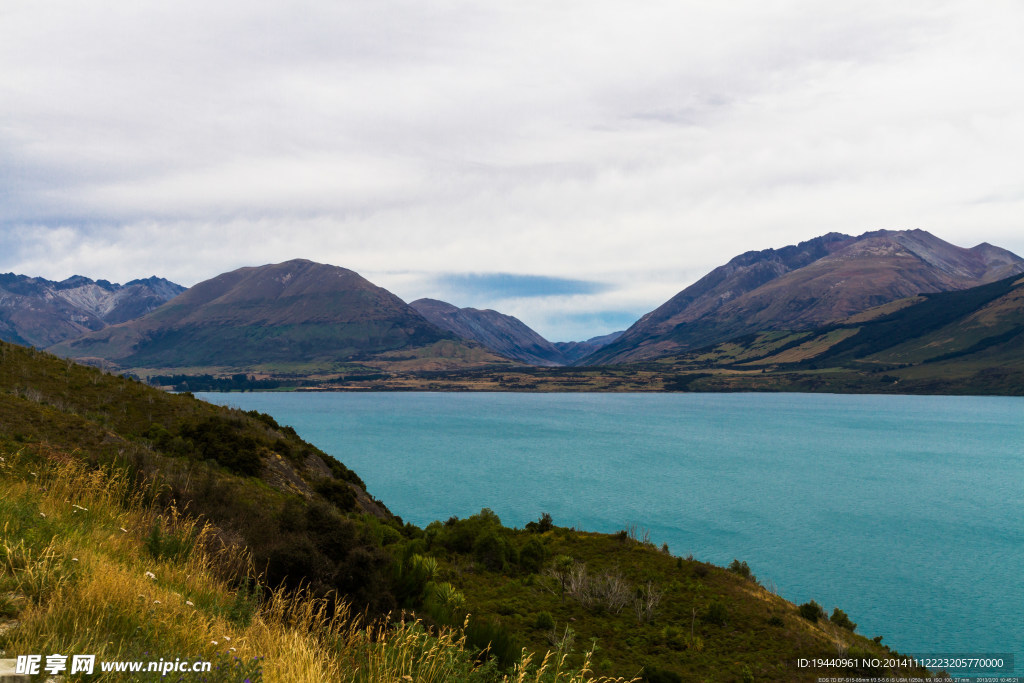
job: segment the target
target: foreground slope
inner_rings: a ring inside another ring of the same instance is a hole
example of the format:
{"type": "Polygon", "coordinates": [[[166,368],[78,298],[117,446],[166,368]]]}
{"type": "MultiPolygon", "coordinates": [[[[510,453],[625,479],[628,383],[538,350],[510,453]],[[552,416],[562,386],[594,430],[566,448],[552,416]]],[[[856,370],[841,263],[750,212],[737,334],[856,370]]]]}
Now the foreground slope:
{"type": "Polygon", "coordinates": [[[674,354],[761,330],[806,329],[820,326],[888,302],[917,294],[966,289],[1024,272],[1024,259],[986,243],[969,249],[956,247],[922,230],[897,231],[880,230],[855,237],[833,233],[793,246],[747,253],[732,259],[642,318],[613,343],[578,362],[589,365],[645,360],[674,354]]]}
{"type": "MultiPolygon", "coordinates": [[[[268,416],[211,406],[186,395],[171,395],[36,351],[0,342],[0,523],[8,532],[0,546],[0,648],[11,654],[58,651],[90,652],[123,659],[203,655],[237,667],[223,646],[230,641],[240,656],[265,656],[274,680],[498,680],[524,662],[523,647],[539,662],[548,648],[566,656],[559,679],[552,659],[545,672],[514,674],[512,680],[583,681],[588,649],[599,647],[591,662],[597,673],[641,677],[648,681],[720,679],[816,680],[822,672],[795,668],[794,658],[839,650],[858,656],[885,656],[887,649],[855,633],[855,625],[838,610],[830,617],[811,604],[798,608],[759,586],[741,562],[729,571],[662,551],[627,529],[615,535],[589,534],[555,526],[547,516],[521,530],[509,529],[488,509],[467,519],[436,522],[423,529],[401,522],[368,495],[358,476],[268,416]],[[351,629],[347,606],[372,616],[411,610],[431,628],[452,629],[435,638],[406,622],[370,633],[351,629]],[[268,586],[306,587],[307,598],[268,597],[268,586]]],[[[859,667],[847,673],[882,675],[885,671],[859,667]]]]}
{"type": "Polygon", "coordinates": [[[0,275],[0,339],[40,347],[44,347],[138,317],[154,309],[183,292],[186,288],[161,278],[153,277],[131,281],[123,285],[102,280],[95,281],[82,276],[74,276],[59,282],[9,273],[0,275]]]}
{"type": "Polygon", "coordinates": [[[425,347],[441,342],[458,342],[455,335],[434,326],[396,296],[346,269],[300,259],[278,264],[238,269],[198,284],[174,300],[141,318],[52,347],[55,354],[110,363],[116,367],[137,370],[149,368],[294,369],[309,371],[337,369],[349,362],[382,353],[425,347]]]}

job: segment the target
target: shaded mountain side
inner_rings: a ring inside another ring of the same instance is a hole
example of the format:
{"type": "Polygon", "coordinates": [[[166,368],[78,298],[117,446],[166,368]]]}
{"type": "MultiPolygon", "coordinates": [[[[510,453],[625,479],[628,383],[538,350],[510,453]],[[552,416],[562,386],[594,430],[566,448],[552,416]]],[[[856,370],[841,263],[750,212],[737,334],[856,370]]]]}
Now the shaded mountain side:
{"type": "Polygon", "coordinates": [[[179,295],[186,288],[161,278],[153,277],[131,281],[123,285],[76,275],[60,282],[9,273],[0,275],[0,339],[41,347],[45,347],[141,316],[179,295]]]}
{"type": "Polygon", "coordinates": [[[436,327],[447,330],[464,339],[475,341],[505,357],[540,366],[564,365],[568,361],[557,347],[516,318],[490,309],[460,308],[446,302],[427,298],[412,301],[411,306],[436,327]]]}
{"type": "Polygon", "coordinates": [[[347,269],[298,259],[279,264],[238,269],[195,285],[173,301],[140,318],[52,347],[56,354],[77,358],[103,359],[123,368],[226,367],[241,368],[293,363],[328,368],[335,364],[388,351],[427,346],[440,341],[454,339],[454,335],[431,324],[397,297],[347,269]]]}
{"type": "Polygon", "coordinates": [[[873,307],[916,294],[966,289],[1024,271],[1024,258],[984,243],[968,250],[949,244],[921,230],[899,231],[881,230],[854,237],[832,233],[794,246],[742,254],[714,271],[639,320],[616,341],[582,360],[578,364],[616,363],[670,355],[760,330],[811,329],[873,307]]]}

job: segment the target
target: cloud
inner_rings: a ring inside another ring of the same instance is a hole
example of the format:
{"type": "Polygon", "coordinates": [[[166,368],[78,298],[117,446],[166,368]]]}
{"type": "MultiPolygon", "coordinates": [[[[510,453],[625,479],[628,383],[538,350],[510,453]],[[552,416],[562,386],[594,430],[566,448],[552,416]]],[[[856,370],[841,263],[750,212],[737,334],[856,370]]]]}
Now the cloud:
{"type": "Polygon", "coordinates": [[[595,294],[609,289],[609,285],[597,282],[554,277],[505,273],[471,273],[467,274],[447,274],[436,277],[435,283],[439,290],[449,292],[474,300],[492,300],[499,299],[545,297],[560,295],[587,294],[595,294]]]}
{"type": "MultiPolygon", "coordinates": [[[[406,297],[442,273],[521,276],[603,284],[607,290],[528,297],[527,314],[545,301],[544,326],[600,310],[645,312],[741,251],[787,245],[831,231],[857,234],[875,228],[922,228],[963,247],[986,241],[1024,254],[1018,196],[1024,176],[1024,89],[1016,69],[1024,60],[1024,9],[1015,3],[925,2],[886,3],[740,2],[477,2],[356,1],[134,3],[8,0],[0,10],[0,269],[62,279],[74,273],[120,280],[157,274],[189,285],[235,267],[305,257],[353,268],[406,297]]],[[[518,298],[479,299],[473,305],[496,308],[518,298]]]]}

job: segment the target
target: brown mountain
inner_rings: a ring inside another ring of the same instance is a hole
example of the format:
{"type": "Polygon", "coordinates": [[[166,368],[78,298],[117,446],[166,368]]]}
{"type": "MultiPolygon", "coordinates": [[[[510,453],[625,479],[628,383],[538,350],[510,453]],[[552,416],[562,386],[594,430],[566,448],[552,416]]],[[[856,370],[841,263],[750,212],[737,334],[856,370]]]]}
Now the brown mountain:
{"type": "Polygon", "coordinates": [[[792,246],[742,254],[715,270],[639,320],[614,342],[576,363],[599,364],[643,360],[674,354],[756,331],[818,327],[890,301],[920,294],[966,289],[1024,272],[1024,260],[1008,251],[984,243],[970,249],[954,246],[922,230],[896,231],[880,230],[855,237],[832,233],[792,246]]]}
{"type": "Polygon", "coordinates": [[[410,306],[414,308],[430,322],[465,339],[477,342],[505,357],[540,366],[557,366],[569,363],[562,352],[553,344],[516,318],[493,310],[483,310],[472,308],[460,308],[446,302],[427,298],[411,302],[410,306]]]}
{"type": "Polygon", "coordinates": [[[455,338],[451,333],[435,327],[397,297],[348,269],[295,259],[281,264],[242,268],[199,283],[169,303],[140,318],[52,347],[52,351],[64,356],[107,361],[119,367],[135,369],[200,367],[241,368],[298,366],[325,369],[339,363],[366,358],[379,353],[420,347],[455,338]]]}
{"type": "Polygon", "coordinates": [[[77,275],[60,282],[9,273],[0,275],[0,339],[33,346],[44,347],[141,316],[180,294],[186,288],[162,278],[153,277],[131,281],[123,285],[102,280],[93,280],[77,275]]]}

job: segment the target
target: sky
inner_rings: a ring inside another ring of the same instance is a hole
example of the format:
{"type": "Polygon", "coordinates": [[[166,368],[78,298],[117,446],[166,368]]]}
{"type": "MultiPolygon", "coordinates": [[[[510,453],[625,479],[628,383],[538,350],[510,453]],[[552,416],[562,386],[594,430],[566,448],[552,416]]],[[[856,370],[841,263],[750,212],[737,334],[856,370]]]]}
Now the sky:
{"type": "Polygon", "coordinates": [[[426,296],[515,315],[552,341],[584,339],[622,329],[737,253],[791,244],[831,232],[921,228],[962,247],[986,241],[1024,255],[1024,5],[1016,1],[700,2],[405,0],[178,0],[172,3],[141,0],[4,0],[0,5],[0,270],[60,280],[75,274],[121,282],[154,274],[188,286],[234,268],[304,258],[349,268],[409,301],[426,296]]]}

